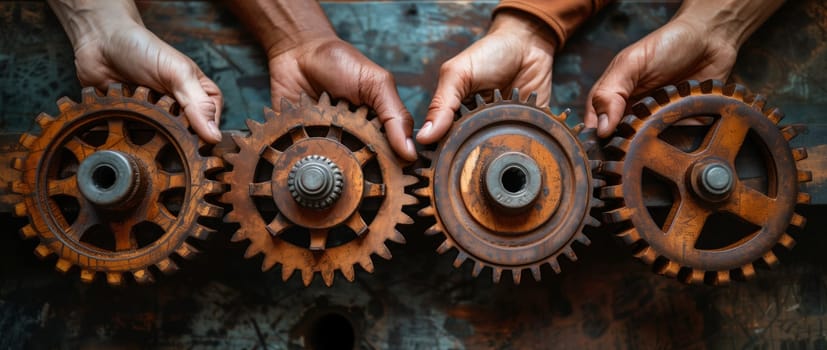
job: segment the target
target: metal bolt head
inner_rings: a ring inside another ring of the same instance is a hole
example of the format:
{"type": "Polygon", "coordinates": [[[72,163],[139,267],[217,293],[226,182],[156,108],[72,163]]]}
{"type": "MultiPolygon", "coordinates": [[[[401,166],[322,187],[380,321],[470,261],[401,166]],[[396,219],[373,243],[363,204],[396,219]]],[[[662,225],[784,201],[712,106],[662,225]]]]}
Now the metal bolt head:
{"type": "Polygon", "coordinates": [[[324,209],[332,205],[340,197],[343,190],[344,181],[342,172],[336,164],[328,158],[320,155],[310,155],[295,163],[288,176],[288,187],[292,196],[296,202],[304,207],[315,209],[324,209]]]}
{"type": "Polygon", "coordinates": [[[507,211],[522,211],[531,205],[539,195],[542,183],[542,175],[539,167],[534,159],[522,153],[516,152],[508,152],[499,156],[488,164],[484,174],[484,188],[492,202],[499,207],[507,211]]]}
{"type": "Polygon", "coordinates": [[[703,170],[701,174],[701,180],[700,182],[704,191],[714,195],[722,195],[727,193],[731,190],[733,183],[733,173],[727,166],[720,164],[712,163],[714,164],[707,165],[703,170]]]}

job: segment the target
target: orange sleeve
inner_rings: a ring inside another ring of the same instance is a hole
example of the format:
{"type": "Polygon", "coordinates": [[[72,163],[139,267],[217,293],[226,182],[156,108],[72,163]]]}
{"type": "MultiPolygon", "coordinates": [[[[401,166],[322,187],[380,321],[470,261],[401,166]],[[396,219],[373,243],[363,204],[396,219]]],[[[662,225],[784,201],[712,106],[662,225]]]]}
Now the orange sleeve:
{"type": "Polygon", "coordinates": [[[559,43],[558,47],[562,47],[566,40],[579,25],[612,0],[502,0],[494,11],[494,16],[499,11],[505,9],[519,10],[535,16],[548,24],[555,33],[559,43]]]}

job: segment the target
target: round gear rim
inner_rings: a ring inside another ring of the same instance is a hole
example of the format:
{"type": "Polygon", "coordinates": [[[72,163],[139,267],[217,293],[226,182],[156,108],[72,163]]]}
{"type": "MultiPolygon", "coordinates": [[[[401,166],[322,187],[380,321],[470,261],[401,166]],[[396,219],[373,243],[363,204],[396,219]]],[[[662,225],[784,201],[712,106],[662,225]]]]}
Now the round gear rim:
{"type": "Polygon", "coordinates": [[[121,84],[111,84],[104,95],[92,87],[83,88],[81,104],[64,97],[57,101],[60,113],[56,118],[42,112],[36,120],[42,131],[40,135],[24,133],[19,141],[28,151],[25,157],[14,160],[13,167],[22,172],[21,180],[13,182],[12,190],[22,196],[22,201],[15,205],[14,215],[29,217],[30,223],[20,230],[25,239],[40,238],[40,243],[33,252],[42,259],[57,254],[56,270],[66,273],[74,266],[79,266],[81,281],[92,283],[98,273],[104,273],[110,285],[124,284],[124,274],[130,274],[138,284],[155,281],[151,267],[167,275],[179,269],[172,256],[190,259],[199,251],[187,241],[190,237],[203,240],[213,231],[197,222],[203,218],[221,218],[222,208],[205,202],[205,196],[221,193],[225,188],[219,182],[206,179],[207,174],[223,168],[223,162],[218,157],[202,157],[198,150],[205,144],[189,130],[189,123],[174,100],[166,95],[156,100],[148,88],[138,86],[133,93],[121,84]],[[54,174],[60,152],[71,152],[79,163],[100,151],[123,150],[146,167],[146,179],[141,185],[145,197],[116,219],[102,212],[86,199],[78,188],[76,173],[60,179],[54,174]],[[114,236],[115,251],[82,242],[82,236],[97,225],[108,226],[114,236]],[[167,145],[173,149],[184,167],[180,172],[165,172],[155,158],[167,145]],[[134,229],[144,221],[154,224],[165,232],[148,244],[139,247],[134,229]],[[162,192],[171,189],[183,189],[183,200],[176,216],[158,202],[162,192]],[[97,126],[106,123],[106,141],[100,145],[91,145],[74,133],[97,126]],[[77,217],[69,223],[53,197],[57,195],[75,197],[79,207],[77,217]],[[153,130],[153,138],[137,146],[131,138],[125,123],[137,123],[153,130]]]}
{"type": "Polygon", "coordinates": [[[250,244],[245,253],[246,259],[263,253],[262,271],[268,270],[277,264],[281,265],[282,279],[286,281],[299,269],[304,285],[309,285],[318,271],[327,287],[332,285],[337,270],[351,283],[355,277],[354,265],[358,265],[368,272],[374,272],[372,253],[389,260],[392,256],[386,244],[387,240],[404,245],[406,239],[396,228],[396,224],[412,224],[413,220],[402,211],[403,206],[414,205],[418,200],[404,192],[405,187],[417,182],[416,177],[402,174],[403,161],[397,158],[387,142],[379,118],[368,119],[368,110],[365,106],[352,111],[346,101],[340,101],[334,106],[325,92],[317,101],[303,94],[297,107],[284,98],[281,102],[281,114],[265,107],[263,124],[248,118],[249,136],[232,135],[239,148],[238,153],[226,153],[223,158],[232,165],[232,170],[219,175],[224,182],[231,184],[231,189],[222,196],[221,201],[232,205],[233,209],[225,217],[225,222],[236,222],[241,226],[232,238],[233,241],[249,240],[250,244]],[[337,161],[343,176],[336,178],[343,180],[342,192],[336,203],[328,208],[302,208],[292,195],[286,177],[295,162],[280,170],[274,165],[273,176],[262,182],[255,182],[254,178],[258,162],[263,161],[273,165],[288,159],[298,161],[315,153],[337,161]],[[349,227],[356,235],[355,239],[334,247],[327,247],[325,243],[330,229],[339,226],[349,227]],[[291,227],[309,228],[310,246],[304,247],[291,243],[279,235],[291,227]],[[359,212],[365,198],[383,198],[373,219],[368,225],[359,212]],[[276,205],[276,214],[272,221],[266,222],[253,201],[253,197],[263,197],[276,205]],[[372,183],[362,176],[362,167],[373,159],[379,164],[382,183],[372,183]],[[351,150],[341,143],[345,134],[357,139],[364,146],[356,150],[351,150]],[[288,136],[292,143],[283,150],[273,148],[273,143],[288,136]],[[328,128],[325,136],[309,136],[309,128],[328,128]],[[353,199],[357,206],[343,211],[339,203],[353,199]],[[348,174],[356,174],[365,181],[357,185],[348,174]],[[296,216],[298,223],[290,221],[289,215],[296,216]],[[278,202],[274,196],[285,199],[278,202]]]}
{"type": "Polygon", "coordinates": [[[562,272],[558,258],[565,255],[571,262],[578,259],[572,247],[574,241],[586,246],[591,242],[582,231],[585,225],[598,227],[601,223],[590,215],[591,209],[602,206],[602,201],[594,197],[594,190],[605,183],[591,176],[601,162],[589,159],[588,151],[595,143],[587,138],[594,133],[592,128],[585,132],[582,123],[570,129],[565,123],[568,110],[558,116],[553,114],[548,107],[537,107],[536,93],[531,93],[526,101],[521,101],[519,89],[514,88],[509,100],[503,99],[499,90],[493,90],[493,102],[488,103],[479,95],[475,96],[477,106],[473,111],[461,105],[461,117],[455,121],[447,136],[437,145],[436,151],[422,152],[422,156],[431,162],[431,167],[415,169],[418,175],[428,180],[428,186],[414,190],[416,195],[430,200],[430,204],[418,212],[420,217],[433,217],[437,223],[425,231],[426,235],[442,234],[445,239],[437,249],[440,255],[454,248],[458,252],[453,264],[458,269],[467,259],[473,262],[472,276],[477,277],[485,267],[491,268],[493,282],[498,284],[504,270],[510,271],[514,284],[519,284],[523,271],[528,270],[538,282],[541,278],[541,266],[548,264],[556,274],[562,272]],[[497,220],[508,221],[504,216],[475,214],[482,198],[467,198],[468,190],[458,183],[481,183],[463,175],[463,163],[470,167],[481,168],[467,160],[484,152],[477,152],[486,142],[501,143],[508,153],[518,148],[509,148],[507,137],[514,137],[533,146],[536,153],[524,152],[528,156],[546,160],[534,163],[544,170],[541,176],[547,176],[552,165],[560,172],[557,188],[562,193],[558,199],[548,194],[553,181],[546,180],[530,208],[517,216],[538,219],[527,225],[508,223],[513,232],[506,235],[492,229],[497,220]],[[532,144],[525,135],[531,135],[542,140],[532,144]],[[506,130],[513,134],[498,134],[497,130],[506,130]],[[534,211],[543,212],[534,217],[534,211]],[[496,216],[500,219],[484,219],[496,216]],[[466,227],[459,223],[471,223],[466,227]]]}
{"type": "Polygon", "coordinates": [[[777,246],[791,250],[796,241],[786,232],[789,226],[803,229],[806,219],[795,212],[795,205],[810,203],[810,195],[799,191],[798,184],[811,181],[813,175],[808,171],[797,170],[796,162],[806,158],[807,154],[804,148],[791,149],[788,142],[800,132],[801,127],[793,125],[782,127],[777,125],[784,116],[780,109],[765,107],[765,98],[759,95],[749,96],[745,87],[735,84],[725,86],[721,81],[709,80],[701,83],[689,81],[673,86],[667,86],[634,105],[631,113],[621,121],[617,134],[606,147],[617,158],[603,162],[602,173],[617,181],[601,189],[601,198],[619,204],[604,214],[605,222],[626,225],[617,235],[627,244],[635,247],[635,256],[653,267],[654,272],[690,283],[728,284],[732,276],[748,279],[755,275],[755,261],[771,267],[779,262],[772,249],[777,246]],[[761,228],[755,233],[719,249],[697,249],[695,245],[707,218],[717,212],[728,212],[761,228]],[[734,160],[752,129],[762,143],[770,185],[774,192],[765,194],[748,187],[738,178],[734,160]],[[663,227],[659,227],[647,213],[640,181],[623,181],[627,179],[638,179],[644,167],[672,182],[675,201],[663,227]],[[679,121],[693,116],[715,116],[715,121],[698,149],[688,153],[659,140],[660,132],[679,121]],[[723,198],[710,200],[692,181],[695,168],[706,165],[711,160],[730,168],[733,175],[730,194],[723,198]]]}

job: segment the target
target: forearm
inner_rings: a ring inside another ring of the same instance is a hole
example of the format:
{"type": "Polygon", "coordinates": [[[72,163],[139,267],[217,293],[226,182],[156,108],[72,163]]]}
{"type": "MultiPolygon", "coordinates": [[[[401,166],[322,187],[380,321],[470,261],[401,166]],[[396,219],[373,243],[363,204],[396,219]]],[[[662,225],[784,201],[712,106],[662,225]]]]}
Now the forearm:
{"type": "Polygon", "coordinates": [[[335,32],[318,2],[309,0],[240,0],[228,2],[232,9],[257,37],[267,52],[271,57],[294,47],[306,41],[321,37],[336,36],[335,32]]]}
{"type": "Polygon", "coordinates": [[[676,14],[675,19],[703,23],[708,26],[707,30],[711,35],[716,36],[732,43],[736,48],[741,46],[784,2],[784,0],[685,0],[676,14]]]}
{"type": "Polygon", "coordinates": [[[109,0],[105,1],[83,0],[48,0],[49,4],[61,23],[73,46],[76,50],[98,34],[106,32],[108,28],[122,28],[126,25],[132,24],[143,25],[140,15],[133,0],[109,0]]]}

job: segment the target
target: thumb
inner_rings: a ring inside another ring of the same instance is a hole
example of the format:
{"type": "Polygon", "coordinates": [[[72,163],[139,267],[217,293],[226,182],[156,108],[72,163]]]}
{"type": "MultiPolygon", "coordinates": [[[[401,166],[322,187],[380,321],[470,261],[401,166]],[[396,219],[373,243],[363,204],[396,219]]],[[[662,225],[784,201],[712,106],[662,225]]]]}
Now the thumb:
{"type": "Polygon", "coordinates": [[[621,53],[615,58],[601,77],[594,86],[591,92],[587,108],[587,126],[596,126],[598,136],[604,138],[611,136],[625,111],[627,101],[639,83],[640,69],[638,64],[621,53]]]}
{"type": "Polygon", "coordinates": [[[423,125],[417,135],[417,141],[423,144],[430,144],[439,141],[447,132],[450,128],[456,112],[460,107],[461,102],[464,97],[470,93],[467,79],[463,79],[463,74],[454,65],[446,64],[441,70],[438,85],[431,103],[423,125]]]}
{"type": "Polygon", "coordinates": [[[366,87],[359,93],[365,93],[367,96],[362,96],[361,101],[370,101],[370,105],[376,112],[385,129],[389,143],[396,153],[404,159],[410,161],[415,161],[417,157],[416,148],[411,138],[413,123],[412,117],[402,102],[398,94],[394,80],[390,73],[384,73],[373,79],[369,79],[369,84],[373,84],[373,87],[366,87]]]}
{"type": "Polygon", "coordinates": [[[209,143],[218,143],[222,139],[217,124],[220,115],[222,100],[221,94],[214,82],[210,81],[196,66],[185,70],[171,72],[174,76],[169,80],[172,85],[170,89],[182,108],[196,134],[209,143]]]}

